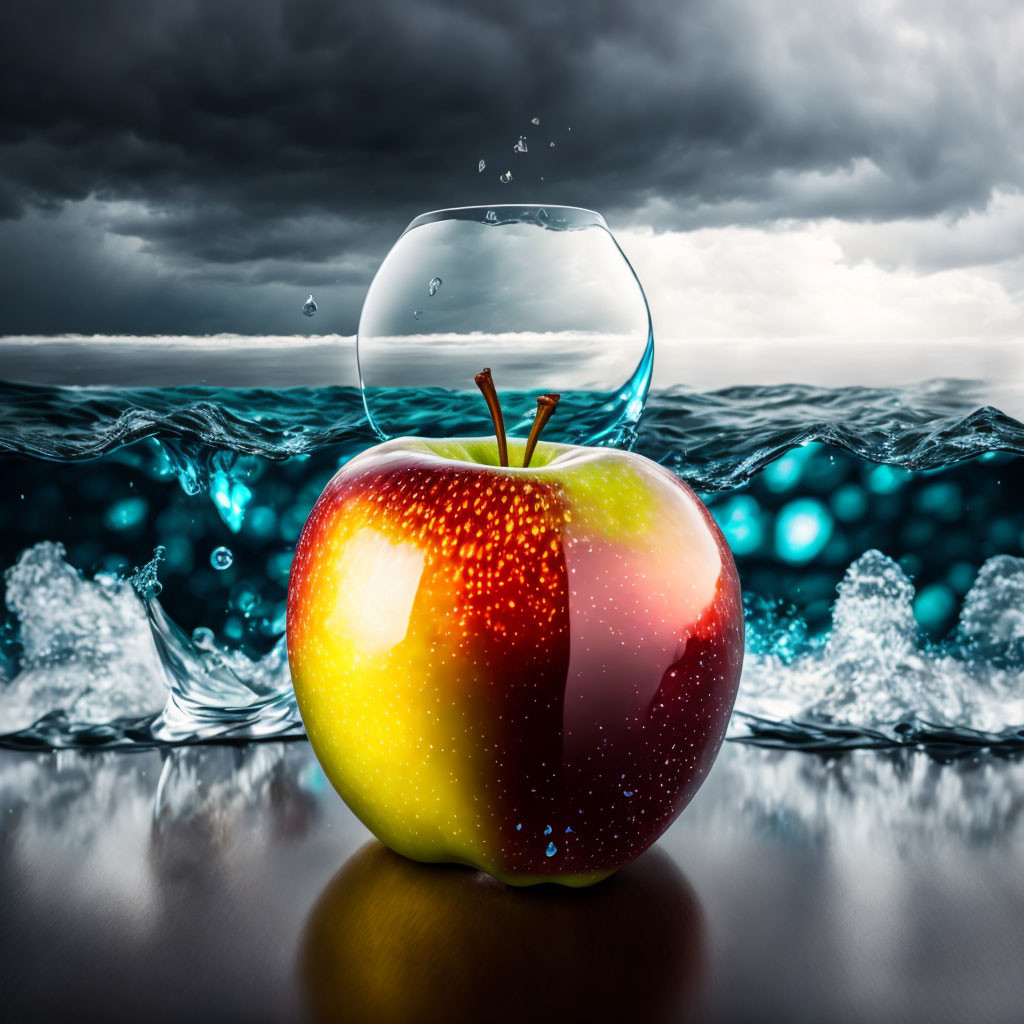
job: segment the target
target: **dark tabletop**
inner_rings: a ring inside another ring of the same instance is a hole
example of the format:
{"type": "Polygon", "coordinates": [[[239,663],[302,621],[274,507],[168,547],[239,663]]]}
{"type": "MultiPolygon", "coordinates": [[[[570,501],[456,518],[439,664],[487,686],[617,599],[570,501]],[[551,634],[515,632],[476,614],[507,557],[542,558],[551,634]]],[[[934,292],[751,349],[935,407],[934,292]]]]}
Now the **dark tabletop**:
{"type": "Polygon", "coordinates": [[[0,754],[0,1012],[5,1020],[85,1020],[594,1021],[1021,1021],[1024,1013],[1024,762],[984,757],[942,765],[922,754],[856,753],[834,760],[727,744],[702,792],[652,851],[606,883],[589,890],[508,890],[469,869],[415,866],[378,846],[326,783],[306,742],[123,753],[0,754]]]}

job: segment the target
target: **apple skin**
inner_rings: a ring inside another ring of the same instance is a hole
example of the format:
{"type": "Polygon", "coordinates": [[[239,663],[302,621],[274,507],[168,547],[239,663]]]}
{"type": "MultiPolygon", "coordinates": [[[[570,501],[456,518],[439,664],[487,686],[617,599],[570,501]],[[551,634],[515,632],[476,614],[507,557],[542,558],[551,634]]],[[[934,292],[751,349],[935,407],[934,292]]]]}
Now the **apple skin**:
{"type": "Polygon", "coordinates": [[[541,442],[528,469],[521,468],[524,442],[509,438],[509,467],[499,467],[494,438],[445,440],[401,438],[373,447],[347,463],[328,484],[305,523],[291,569],[287,621],[288,655],[299,709],[312,747],[332,785],[378,840],[411,859],[472,865],[509,884],[591,885],[638,857],[672,823],[703,782],[720,748],[735,699],[743,657],[743,620],[739,580],[729,548],[706,508],[686,485],[663,467],[631,452],[541,442]]]}

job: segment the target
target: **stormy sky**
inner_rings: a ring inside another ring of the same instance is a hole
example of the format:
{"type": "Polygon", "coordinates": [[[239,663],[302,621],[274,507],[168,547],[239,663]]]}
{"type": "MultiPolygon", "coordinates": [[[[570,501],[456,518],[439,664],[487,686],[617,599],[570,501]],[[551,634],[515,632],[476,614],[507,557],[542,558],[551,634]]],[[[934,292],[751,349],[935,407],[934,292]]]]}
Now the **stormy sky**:
{"type": "Polygon", "coordinates": [[[1024,338],[1024,8],[1014,2],[762,0],[469,3],[463,0],[95,0],[85,4],[41,0],[0,9],[0,334],[102,333],[154,334],[354,332],[366,287],[388,248],[415,213],[445,206],[528,201],[587,206],[603,212],[647,289],[658,335],[671,337],[1024,338]],[[322,307],[314,322],[298,314],[310,290],[322,307]],[[527,135],[529,153],[512,153],[519,134],[527,135]]]}

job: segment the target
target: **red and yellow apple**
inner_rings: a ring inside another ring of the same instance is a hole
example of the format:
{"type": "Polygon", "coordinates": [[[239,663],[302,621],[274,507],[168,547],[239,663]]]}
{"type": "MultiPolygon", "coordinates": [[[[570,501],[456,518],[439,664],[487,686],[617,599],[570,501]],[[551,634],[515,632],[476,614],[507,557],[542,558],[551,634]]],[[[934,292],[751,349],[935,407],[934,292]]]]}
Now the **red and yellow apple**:
{"type": "Polygon", "coordinates": [[[496,438],[445,440],[403,438],[378,445],[351,460],[332,478],[308,518],[293,561],[288,608],[288,654],[298,705],[312,746],[332,785],[376,837],[412,860],[463,862],[517,886],[549,881],[578,886],[594,883],[637,857],[670,825],[704,780],[721,745],[737,691],[743,652],[742,598],[733,558],[712,517],[690,489],[665,468],[630,452],[540,442],[523,469],[524,441],[508,439],[508,466],[501,466],[496,438]]]}

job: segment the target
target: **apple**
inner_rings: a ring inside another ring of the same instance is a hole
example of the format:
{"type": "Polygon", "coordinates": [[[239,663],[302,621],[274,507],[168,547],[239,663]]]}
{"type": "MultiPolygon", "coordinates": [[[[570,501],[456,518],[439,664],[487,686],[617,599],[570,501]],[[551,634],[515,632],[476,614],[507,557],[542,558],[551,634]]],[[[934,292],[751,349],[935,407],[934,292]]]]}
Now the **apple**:
{"type": "MultiPolygon", "coordinates": [[[[706,508],[683,482],[662,466],[627,451],[539,442],[537,423],[528,441],[504,437],[499,414],[494,438],[445,439],[401,438],[380,444],[351,459],[330,481],[312,510],[297,545],[289,587],[287,626],[288,656],[298,705],[312,747],[331,783],[374,836],[409,859],[470,864],[511,885],[552,882],[581,887],[601,880],[645,851],[675,819],[703,782],[720,748],[736,695],[744,650],[740,584],[729,548],[706,508]]],[[[538,424],[554,410],[542,400],[538,424]]]]}

